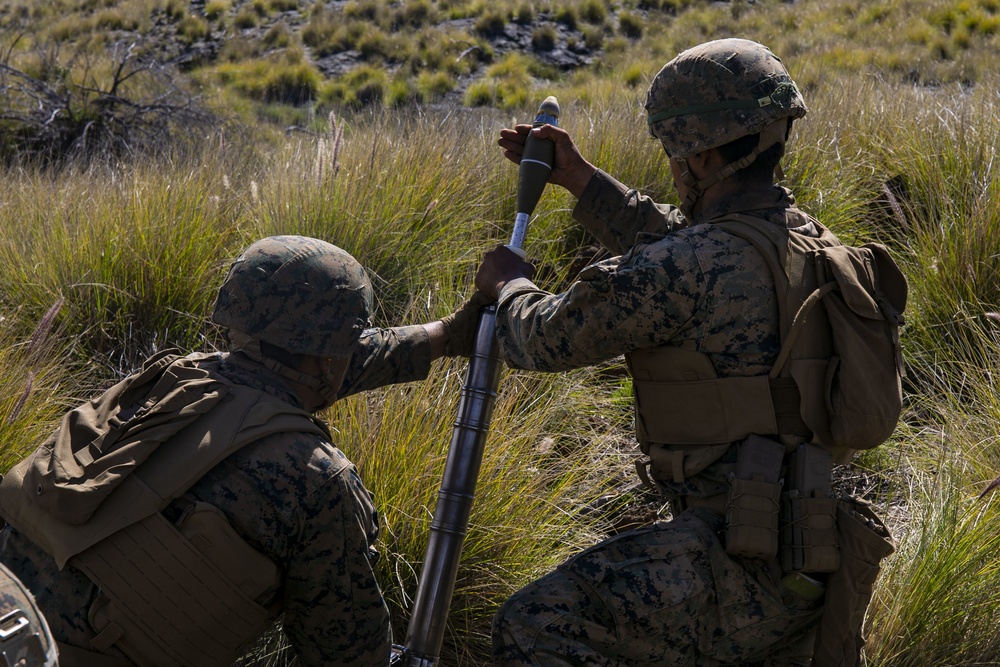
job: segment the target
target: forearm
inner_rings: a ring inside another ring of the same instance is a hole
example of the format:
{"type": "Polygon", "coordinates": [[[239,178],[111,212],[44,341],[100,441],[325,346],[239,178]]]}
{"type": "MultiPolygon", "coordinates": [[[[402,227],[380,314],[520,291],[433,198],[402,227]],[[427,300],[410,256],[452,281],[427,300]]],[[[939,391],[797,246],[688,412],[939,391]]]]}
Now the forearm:
{"type": "Polygon", "coordinates": [[[432,361],[444,357],[449,340],[449,335],[444,324],[440,319],[423,325],[427,335],[428,339],[430,358],[432,361]]]}
{"type": "Polygon", "coordinates": [[[591,300],[585,285],[577,284],[568,292],[556,296],[540,289],[527,279],[518,279],[507,284],[502,292],[498,306],[496,329],[501,355],[509,366],[519,369],[546,372],[561,372],[597,363],[618,353],[604,353],[608,348],[599,344],[600,335],[594,328],[599,323],[592,319],[588,322],[581,322],[588,307],[585,303],[591,300]]]}
{"type": "Polygon", "coordinates": [[[440,339],[440,332],[433,328],[429,331],[425,324],[391,328],[366,330],[360,340],[340,392],[340,398],[353,394],[387,385],[421,380],[427,377],[432,360],[440,356],[444,343],[440,339]]]}
{"type": "Polygon", "coordinates": [[[627,187],[605,172],[598,170],[590,179],[573,211],[573,217],[606,248],[615,255],[622,255],[634,244],[638,233],[666,234],[686,226],[686,220],[676,207],[666,204],[659,204],[635,190],[627,187]]]}

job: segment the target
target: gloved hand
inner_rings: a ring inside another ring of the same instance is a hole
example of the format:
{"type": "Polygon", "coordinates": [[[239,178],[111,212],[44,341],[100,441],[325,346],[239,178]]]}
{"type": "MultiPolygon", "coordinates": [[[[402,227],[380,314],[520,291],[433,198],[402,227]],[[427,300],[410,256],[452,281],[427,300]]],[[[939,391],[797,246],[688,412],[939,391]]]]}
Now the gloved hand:
{"type": "Polygon", "coordinates": [[[480,313],[482,309],[494,301],[478,289],[467,301],[454,312],[441,320],[448,335],[448,341],[445,348],[445,355],[451,357],[470,357],[474,350],[475,338],[480,313]]]}

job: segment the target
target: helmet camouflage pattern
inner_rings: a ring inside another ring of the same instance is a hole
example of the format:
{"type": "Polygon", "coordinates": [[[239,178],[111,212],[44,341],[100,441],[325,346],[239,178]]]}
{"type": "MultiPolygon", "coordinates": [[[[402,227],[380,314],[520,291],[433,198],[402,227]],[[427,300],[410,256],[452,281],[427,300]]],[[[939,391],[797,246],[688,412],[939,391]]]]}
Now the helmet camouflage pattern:
{"type": "Polygon", "coordinates": [[[31,593],[24,586],[6,567],[0,564],[0,648],[6,660],[3,664],[31,667],[57,667],[56,646],[44,617],[38,608],[31,593]]]}
{"type": "Polygon", "coordinates": [[[235,260],[218,294],[212,317],[214,323],[293,353],[342,358],[350,355],[361,334],[368,324],[372,300],[372,288],[365,270],[350,254],[335,245],[316,239],[299,236],[272,236],[252,244],[235,260]]]}
{"type": "Polygon", "coordinates": [[[650,133],[661,141],[669,156],[683,158],[759,132],[781,118],[800,118],[806,114],[806,106],[798,90],[781,61],[767,47],[749,40],[732,38],[711,41],[684,51],[666,64],[655,77],[647,93],[646,108],[650,133]]]}

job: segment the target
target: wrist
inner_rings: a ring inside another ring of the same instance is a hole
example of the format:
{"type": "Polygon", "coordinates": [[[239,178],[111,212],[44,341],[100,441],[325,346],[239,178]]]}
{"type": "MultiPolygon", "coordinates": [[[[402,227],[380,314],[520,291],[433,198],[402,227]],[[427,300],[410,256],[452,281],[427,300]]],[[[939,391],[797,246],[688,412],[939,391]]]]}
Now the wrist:
{"type": "Polygon", "coordinates": [[[431,359],[434,360],[444,356],[450,337],[450,331],[443,320],[438,320],[422,325],[427,335],[431,359]]]}
{"type": "Polygon", "coordinates": [[[573,171],[571,176],[564,185],[565,189],[578,199],[582,195],[593,176],[597,172],[597,168],[588,162],[584,162],[579,168],[573,171]]]}

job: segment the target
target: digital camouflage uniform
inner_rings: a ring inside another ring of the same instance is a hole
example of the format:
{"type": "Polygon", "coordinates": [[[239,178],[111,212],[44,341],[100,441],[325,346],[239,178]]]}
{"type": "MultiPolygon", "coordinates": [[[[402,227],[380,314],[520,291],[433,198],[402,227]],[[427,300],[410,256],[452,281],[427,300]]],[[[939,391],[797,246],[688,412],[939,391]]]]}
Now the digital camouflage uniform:
{"type": "MultiPolygon", "coordinates": [[[[818,606],[787,592],[781,585],[783,574],[778,559],[762,560],[728,556],[721,540],[724,519],[716,507],[699,506],[698,499],[725,497],[737,447],[731,446],[717,461],[681,482],[659,479],[658,486],[681,512],[673,519],[614,536],[570,559],[553,572],[515,593],[498,612],[493,627],[495,664],[555,667],[574,665],[629,666],[809,665],[818,606]]],[[[505,283],[498,300],[497,333],[502,356],[512,367],[545,372],[565,371],[649,348],[678,345],[707,354],[719,377],[762,375],[770,371],[780,348],[779,309],[773,281],[764,257],[748,242],[706,222],[738,211],[813,237],[819,232],[785,189],[774,186],[745,191],[700,212],[689,222],[678,208],[655,203],[598,170],[582,194],[572,215],[616,257],[586,267],[566,292],[551,295],[524,278],[505,283]]]]}
{"type": "MultiPolygon", "coordinates": [[[[309,433],[276,433],[247,445],[215,466],[189,490],[188,495],[219,508],[246,542],[276,563],[283,572],[281,589],[268,592],[256,601],[267,606],[280,598],[284,608],[283,628],[302,666],[355,665],[359,667],[388,664],[390,642],[388,612],[371,567],[378,555],[373,546],[378,535],[378,517],[370,494],[365,488],[353,464],[328,439],[309,433]]],[[[87,621],[87,612],[98,590],[81,571],[69,566],[59,571],[53,559],[19,532],[7,528],[1,558],[36,595],[57,641],[88,648],[95,634],[87,621]]],[[[352,343],[367,320],[367,310],[357,309],[365,314],[354,325],[358,330],[337,340],[338,331],[329,330],[332,342],[328,352],[354,347],[349,369],[336,398],[390,384],[421,379],[427,376],[431,360],[426,330],[421,326],[365,330],[355,348],[352,343]]],[[[235,383],[263,391],[301,409],[302,404],[275,372],[241,353],[217,355],[213,363],[219,374],[235,383]]],[[[181,501],[176,501],[163,513],[172,520],[181,512],[181,501]]],[[[295,293],[285,293],[286,309],[295,302],[295,293]]],[[[371,295],[359,294],[356,302],[360,304],[371,295]]],[[[112,647],[106,654],[124,657],[112,647]]],[[[333,322],[334,327],[351,328],[341,323],[333,322]]]]}
{"type": "Polygon", "coordinates": [[[31,593],[7,568],[0,565],[0,652],[5,660],[4,664],[22,667],[53,667],[57,666],[56,648],[47,623],[37,606],[31,593]]]}

